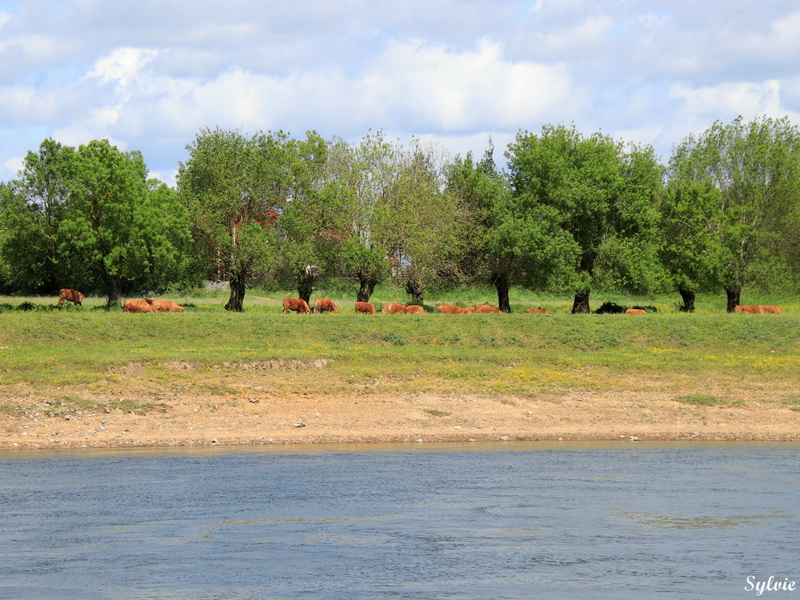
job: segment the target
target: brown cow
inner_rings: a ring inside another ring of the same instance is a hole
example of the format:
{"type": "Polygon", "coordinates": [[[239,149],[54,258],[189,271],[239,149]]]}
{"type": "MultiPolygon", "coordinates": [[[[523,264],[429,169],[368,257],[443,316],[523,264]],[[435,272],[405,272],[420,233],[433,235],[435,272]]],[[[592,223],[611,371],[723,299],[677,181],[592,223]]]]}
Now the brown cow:
{"type": "Polygon", "coordinates": [[[314,313],[317,314],[324,312],[338,313],[339,309],[336,306],[332,300],[323,298],[316,298],[314,305],[314,313]]]}
{"type": "Polygon", "coordinates": [[[287,313],[291,310],[299,313],[310,314],[311,311],[306,301],[300,299],[287,297],[283,299],[283,313],[287,313]]]}
{"type": "Polygon", "coordinates": [[[765,305],[759,305],[759,308],[763,310],[762,311],[763,313],[774,314],[782,314],[782,313],[781,309],[777,306],[765,305]]]}
{"type": "Polygon", "coordinates": [[[422,314],[425,312],[423,307],[418,305],[412,305],[405,307],[405,312],[408,314],[422,314]]]}
{"type": "Polygon", "coordinates": [[[66,289],[60,289],[58,305],[62,307],[66,299],[76,305],[81,305],[84,298],[83,294],[77,290],[70,289],[64,288],[66,289]]]}
{"type": "Polygon", "coordinates": [[[148,298],[143,298],[142,301],[147,303],[151,305],[156,312],[184,312],[185,308],[172,301],[159,301],[148,298]]]}
{"type": "Polygon", "coordinates": [[[475,308],[473,307],[462,308],[454,305],[450,305],[442,304],[437,307],[438,313],[449,314],[472,314],[475,312],[475,308]]]}
{"type": "Polygon", "coordinates": [[[355,302],[355,312],[358,314],[375,314],[375,308],[373,304],[368,302],[355,302]]]}
{"type": "Polygon", "coordinates": [[[489,314],[499,313],[503,312],[499,309],[489,305],[482,305],[475,307],[475,313],[489,314]]]}
{"type": "Polygon", "coordinates": [[[390,302],[382,307],[382,314],[403,314],[407,312],[407,307],[401,304],[394,302],[390,302]]]}
{"type": "Polygon", "coordinates": [[[645,310],[641,309],[632,308],[628,308],[627,310],[626,308],[625,314],[634,315],[643,315],[647,314],[645,310]]]}
{"type": "Polygon", "coordinates": [[[536,314],[550,314],[547,310],[541,309],[536,309],[530,308],[532,309],[527,309],[526,308],[525,313],[536,314]]]}
{"type": "Polygon", "coordinates": [[[445,314],[459,314],[463,309],[454,305],[441,304],[437,308],[437,312],[445,314]]]}
{"type": "Polygon", "coordinates": [[[125,312],[136,313],[152,313],[156,312],[156,311],[151,304],[143,300],[127,300],[124,302],[123,309],[125,312]]]}
{"type": "Polygon", "coordinates": [[[764,312],[763,307],[759,306],[737,305],[735,308],[735,312],[739,314],[760,314],[764,312]]]}

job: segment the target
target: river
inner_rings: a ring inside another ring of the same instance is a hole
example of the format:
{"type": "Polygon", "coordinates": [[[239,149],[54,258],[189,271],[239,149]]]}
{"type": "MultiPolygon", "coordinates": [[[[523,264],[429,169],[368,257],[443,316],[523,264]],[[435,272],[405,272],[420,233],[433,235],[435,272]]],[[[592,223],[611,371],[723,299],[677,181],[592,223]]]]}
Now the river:
{"type": "Polygon", "coordinates": [[[0,453],[0,598],[18,600],[180,600],[506,598],[628,599],[743,598],[799,598],[790,584],[800,585],[800,444],[684,444],[627,442],[609,444],[535,443],[338,446],[0,453]]]}

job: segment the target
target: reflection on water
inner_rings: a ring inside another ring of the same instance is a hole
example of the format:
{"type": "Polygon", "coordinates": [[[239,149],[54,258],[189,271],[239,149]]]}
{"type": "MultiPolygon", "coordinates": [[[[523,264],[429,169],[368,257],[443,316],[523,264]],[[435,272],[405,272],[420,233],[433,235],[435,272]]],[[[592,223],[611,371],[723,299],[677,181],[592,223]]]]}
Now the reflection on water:
{"type": "Polygon", "coordinates": [[[350,446],[33,453],[0,454],[0,599],[202,600],[288,598],[744,598],[747,576],[800,578],[796,567],[800,506],[800,446],[759,444],[504,444],[488,445],[350,446]]]}
{"type": "Polygon", "coordinates": [[[705,516],[685,517],[669,515],[639,514],[622,513],[621,516],[629,518],[636,523],[657,528],[672,529],[728,529],[756,525],[758,521],[769,519],[779,519],[792,520],[797,519],[796,515],[782,513],[777,510],[774,514],[766,515],[747,515],[724,517],[705,516]]]}

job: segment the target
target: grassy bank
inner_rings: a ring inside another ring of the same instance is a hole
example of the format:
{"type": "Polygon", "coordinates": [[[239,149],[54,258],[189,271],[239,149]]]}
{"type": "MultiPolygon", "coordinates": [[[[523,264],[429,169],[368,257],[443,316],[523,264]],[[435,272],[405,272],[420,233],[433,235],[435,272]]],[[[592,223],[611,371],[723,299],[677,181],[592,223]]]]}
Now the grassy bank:
{"type": "Polygon", "coordinates": [[[214,299],[191,301],[196,305],[184,313],[147,315],[84,309],[3,312],[0,316],[0,409],[9,412],[22,396],[49,395],[65,408],[102,397],[104,402],[148,402],[152,406],[177,393],[212,395],[222,402],[242,394],[249,384],[275,393],[338,394],[402,393],[473,394],[536,398],[569,392],[654,390],[688,403],[735,404],[762,397],[800,407],[800,317],[797,313],[780,315],[732,315],[721,313],[682,314],[668,310],[639,318],[623,315],[572,315],[557,309],[553,315],[378,315],[366,317],[344,312],[338,315],[282,315],[275,300],[251,298],[250,310],[243,314],[226,313],[214,299]]]}

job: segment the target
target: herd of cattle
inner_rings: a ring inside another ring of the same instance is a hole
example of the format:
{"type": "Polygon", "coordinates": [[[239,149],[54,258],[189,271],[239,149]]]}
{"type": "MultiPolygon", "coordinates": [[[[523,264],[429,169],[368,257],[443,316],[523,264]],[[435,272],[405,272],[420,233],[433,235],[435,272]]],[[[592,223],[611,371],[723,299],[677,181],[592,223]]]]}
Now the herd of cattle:
{"type": "MultiPolygon", "coordinates": [[[[143,313],[166,312],[184,312],[184,307],[170,301],[159,301],[143,297],[141,300],[125,300],[123,307],[124,312],[143,313]]],[[[501,313],[499,309],[487,304],[463,308],[453,305],[442,304],[438,306],[438,313],[450,314],[501,313]]],[[[423,307],[416,305],[405,305],[390,301],[382,307],[382,314],[424,314],[423,307]]],[[[312,310],[304,299],[285,297],[283,301],[283,313],[293,312],[311,314],[312,310]]],[[[776,306],[762,305],[754,306],[740,305],[735,307],[735,312],[742,314],[781,314],[781,309],[776,306]]],[[[80,291],[69,289],[60,289],[58,305],[62,306],[66,300],[81,306],[84,296],[80,291]]],[[[317,298],[314,303],[313,313],[317,314],[326,312],[338,313],[339,309],[331,299],[317,298]]],[[[356,314],[376,314],[376,309],[373,303],[367,302],[355,302],[355,310],[356,314]]],[[[647,315],[647,310],[639,308],[627,308],[624,313],[634,315],[647,315]]],[[[527,309],[525,313],[540,314],[550,314],[545,309],[527,309]]]]}

